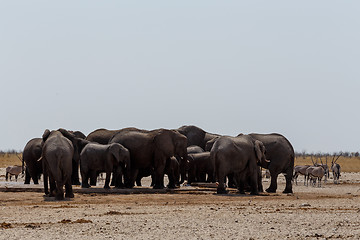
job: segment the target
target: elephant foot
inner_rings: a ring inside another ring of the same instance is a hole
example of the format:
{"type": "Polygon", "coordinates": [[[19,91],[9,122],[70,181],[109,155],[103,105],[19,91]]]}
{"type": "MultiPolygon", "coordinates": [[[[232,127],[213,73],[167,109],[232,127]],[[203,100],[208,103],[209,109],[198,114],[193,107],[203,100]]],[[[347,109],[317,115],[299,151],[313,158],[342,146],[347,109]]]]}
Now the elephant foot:
{"type": "Polygon", "coordinates": [[[243,190],[238,190],[238,192],[236,193],[241,194],[245,194],[245,191],[243,190]]]}
{"type": "Polygon", "coordinates": [[[292,189],[286,189],[282,192],[286,194],[289,193],[293,193],[292,189]]]}
{"type": "Polygon", "coordinates": [[[176,188],[175,184],[169,184],[168,183],[167,188],[171,189],[175,189],[176,188]]]}
{"type": "Polygon", "coordinates": [[[75,181],[76,180],[72,181],[72,185],[81,185],[81,184],[79,180],[75,181]]]}
{"type": "Polygon", "coordinates": [[[67,193],[66,195],[65,193],[65,198],[74,198],[74,194],[72,193],[67,193]]]}
{"type": "Polygon", "coordinates": [[[266,192],[271,193],[276,193],[276,189],[274,189],[268,188],[267,190],[266,188],[266,192]]]}
{"type": "Polygon", "coordinates": [[[105,185],[104,188],[105,189],[110,189],[110,186],[109,185],[105,185]]]}
{"type": "Polygon", "coordinates": [[[30,181],[25,181],[24,184],[30,184],[30,181]]]}
{"type": "Polygon", "coordinates": [[[90,188],[90,185],[88,184],[82,184],[81,187],[84,188],[90,188]]]}
{"type": "Polygon", "coordinates": [[[250,195],[259,195],[259,192],[257,191],[253,192],[250,192],[250,195]]]}
{"type": "Polygon", "coordinates": [[[159,185],[155,185],[154,184],[153,189],[164,189],[164,186],[159,185]]]}
{"type": "Polygon", "coordinates": [[[228,194],[228,191],[226,189],[222,188],[218,188],[217,190],[217,194],[228,194]]]}

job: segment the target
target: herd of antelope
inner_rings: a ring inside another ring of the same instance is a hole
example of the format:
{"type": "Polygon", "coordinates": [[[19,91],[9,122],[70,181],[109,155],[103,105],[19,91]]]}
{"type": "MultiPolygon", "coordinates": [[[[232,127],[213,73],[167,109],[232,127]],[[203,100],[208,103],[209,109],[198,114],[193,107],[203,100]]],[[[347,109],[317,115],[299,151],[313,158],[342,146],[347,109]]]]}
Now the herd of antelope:
{"type": "Polygon", "coordinates": [[[304,185],[308,186],[310,180],[310,182],[311,186],[316,186],[316,181],[318,181],[317,187],[321,187],[321,181],[324,176],[324,182],[326,183],[327,179],[329,178],[330,170],[331,168],[331,170],[333,174],[333,178],[334,184],[339,184],[340,170],[340,164],[336,163],[339,158],[342,155],[334,155],[331,162],[331,167],[329,170],[329,168],[327,162],[327,156],[325,164],[322,161],[321,156],[320,158],[321,164],[319,164],[317,160],[314,162],[312,155],[311,158],[313,165],[299,165],[294,167],[294,173],[293,178],[297,186],[297,177],[300,175],[304,175],[304,185]]]}

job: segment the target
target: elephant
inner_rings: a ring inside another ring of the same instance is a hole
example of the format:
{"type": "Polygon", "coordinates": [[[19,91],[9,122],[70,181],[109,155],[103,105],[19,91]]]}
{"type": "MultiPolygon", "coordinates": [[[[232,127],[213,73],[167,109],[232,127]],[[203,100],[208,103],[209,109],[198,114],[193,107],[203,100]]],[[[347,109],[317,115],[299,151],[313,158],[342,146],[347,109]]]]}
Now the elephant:
{"type": "MultiPolygon", "coordinates": [[[[168,177],[169,183],[167,187],[170,188],[175,188],[180,185],[179,184],[180,175],[179,168],[179,163],[176,157],[172,157],[168,159],[167,159],[165,168],[164,173],[169,176],[168,177]]],[[[139,171],[136,180],[136,185],[138,186],[142,186],[141,181],[142,178],[145,177],[152,176],[152,181],[151,186],[155,185],[154,184],[153,177],[154,170],[151,168],[148,169],[139,169],[139,171]]]]}
{"type": "Polygon", "coordinates": [[[293,147],[289,141],[282,135],[276,133],[268,134],[262,134],[252,133],[248,135],[250,135],[254,140],[258,140],[262,142],[266,149],[266,158],[271,162],[265,162],[260,166],[266,169],[269,169],[271,178],[271,183],[269,187],[265,190],[270,193],[275,193],[277,189],[277,178],[280,173],[284,173],[286,181],[286,186],[283,193],[293,193],[292,187],[292,183],[294,167],[294,159],[295,155],[293,147]]]}
{"type": "Polygon", "coordinates": [[[150,131],[131,128],[121,131],[112,137],[109,143],[120,143],[130,151],[131,165],[131,173],[125,181],[126,187],[133,188],[139,169],[154,168],[154,189],[159,189],[164,188],[164,171],[167,159],[173,156],[179,157],[181,159],[187,159],[187,153],[186,149],[187,145],[187,138],[176,130],[158,129],[150,131]]]}
{"type": "MultiPolygon", "coordinates": [[[[105,145],[97,143],[90,143],[85,146],[81,152],[80,157],[80,165],[82,180],[82,187],[87,188],[91,186],[88,183],[89,177],[96,181],[97,174],[100,172],[106,172],[106,178],[104,188],[110,188],[109,184],[110,180],[110,174],[114,171],[113,179],[117,176],[121,170],[121,168],[130,170],[130,154],[128,150],[122,145],[117,143],[113,143],[105,145]]],[[[115,184],[116,187],[121,187],[117,184],[115,184]]]]}
{"type": "Polygon", "coordinates": [[[108,144],[111,138],[119,132],[123,130],[110,130],[102,128],[100,129],[95,130],[89,134],[88,135],[85,139],[92,142],[96,142],[102,144],[108,144]]]}
{"type": "Polygon", "coordinates": [[[215,182],[214,173],[214,167],[211,161],[210,154],[210,152],[201,152],[203,153],[198,153],[188,154],[189,164],[189,171],[188,184],[190,184],[193,182],[215,182]],[[208,176],[206,180],[206,175],[208,176]]]}
{"type": "Polygon", "coordinates": [[[70,198],[74,197],[71,180],[72,168],[72,160],[74,153],[74,149],[71,139],[70,141],[67,137],[73,138],[74,140],[75,136],[64,129],[54,130],[50,132],[50,130],[46,129],[42,137],[44,143],[41,158],[43,162],[44,182],[44,188],[45,194],[49,194],[49,196],[55,195],[56,200],[64,200],[64,192],[63,187],[65,184],[65,197],[70,198]],[[50,193],[48,187],[48,178],[49,176],[50,188],[50,193]]]}
{"type": "MultiPolygon", "coordinates": [[[[182,161],[181,159],[177,161],[180,163],[180,172],[181,178],[180,183],[182,183],[186,180],[188,179],[189,164],[189,160],[187,159],[182,161]]],[[[205,151],[200,147],[195,145],[192,145],[187,147],[187,152],[188,154],[197,153],[201,153],[205,151]]]]}
{"type": "Polygon", "coordinates": [[[226,193],[225,184],[225,178],[228,174],[233,173],[236,179],[238,189],[240,193],[244,193],[244,183],[250,178],[251,195],[258,195],[258,181],[259,165],[269,162],[265,157],[265,148],[262,142],[253,140],[251,136],[247,135],[242,135],[237,137],[221,136],[214,144],[210,153],[212,162],[215,167],[216,176],[219,182],[217,189],[217,194],[226,193]]]}
{"type": "Polygon", "coordinates": [[[78,141],[81,141],[80,146],[83,146],[78,149],[79,144],[73,144],[74,146],[74,154],[72,162],[72,174],[71,179],[72,181],[72,185],[79,185],[81,184],[79,178],[79,164],[81,148],[89,142],[79,140],[80,139],[84,139],[87,137],[80,131],[67,131],[73,134],[78,140],[78,141]]]}
{"type": "Polygon", "coordinates": [[[26,164],[25,173],[25,179],[24,184],[30,184],[31,177],[33,180],[34,184],[38,184],[38,181],[40,177],[43,172],[42,163],[42,161],[37,161],[40,159],[42,151],[43,142],[42,138],[34,138],[30,140],[29,140],[25,146],[23,151],[22,162],[22,167],[26,164]]]}
{"type": "Polygon", "coordinates": [[[196,126],[190,125],[184,125],[176,130],[187,137],[188,141],[188,146],[195,145],[201,147],[204,151],[205,149],[206,142],[216,137],[221,135],[209,133],[200,128],[196,126]]]}

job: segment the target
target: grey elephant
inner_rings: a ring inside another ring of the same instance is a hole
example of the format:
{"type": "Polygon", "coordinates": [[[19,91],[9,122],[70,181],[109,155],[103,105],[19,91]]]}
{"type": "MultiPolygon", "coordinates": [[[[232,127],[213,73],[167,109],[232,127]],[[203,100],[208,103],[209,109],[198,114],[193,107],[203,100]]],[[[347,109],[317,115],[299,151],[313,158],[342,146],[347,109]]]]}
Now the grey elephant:
{"type": "Polygon", "coordinates": [[[277,189],[277,178],[280,173],[284,173],[286,181],[286,185],[283,193],[293,193],[292,187],[292,183],[294,167],[294,159],[295,155],[293,147],[287,138],[281,135],[276,133],[270,134],[259,134],[253,133],[249,134],[254,140],[258,140],[262,142],[266,149],[266,158],[271,162],[265,162],[260,166],[269,170],[271,178],[271,183],[269,188],[265,190],[270,193],[275,193],[277,189]]]}
{"type": "MultiPolygon", "coordinates": [[[[186,180],[188,180],[189,170],[189,159],[187,159],[183,161],[178,159],[180,170],[180,174],[181,178],[179,183],[181,184],[182,183],[186,180]]],[[[187,154],[200,153],[204,152],[204,150],[200,147],[196,145],[192,145],[187,147],[187,154]]]]}
{"type": "Polygon", "coordinates": [[[23,169],[26,163],[25,172],[25,180],[24,184],[30,184],[30,180],[33,179],[34,184],[38,184],[38,181],[40,177],[43,172],[42,164],[42,160],[38,161],[39,160],[41,156],[43,143],[43,139],[41,138],[34,138],[30,140],[29,140],[27,144],[25,146],[23,151],[22,162],[23,169]]]}
{"type": "MultiPolygon", "coordinates": [[[[164,173],[168,176],[168,180],[169,182],[167,186],[169,188],[175,188],[180,185],[179,184],[180,175],[179,168],[179,163],[176,157],[172,157],[168,159],[167,159],[165,168],[164,173]]],[[[153,178],[154,171],[151,167],[150,169],[139,169],[139,170],[136,181],[136,185],[138,186],[142,186],[141,181],[142,178],[145,177],[152,176],[152,181],[150,186],[154,186],[154,176],[153,178]]]]}
{"type": "Polygon", "coordinates": [[[138,130],[135,128],[127,128],[116,130],[110,130],[102,128],[100,129],[95,130],[89,134],[88,135],[85,139],[91,142],[96,142],[102,144],[108,144],[110,140],[115,135],[120,132],[128,130],[138,130]]]}
{"type": "Polygon", "coordinates": [[[179,157],[181,159],[187,159],[187,153],[186,149],[187,145],[187,138],[176,130],[158,129],[150,131],[137,129],[130,129],[124,130],[116,134],[110,141],[110,143],[120,143],[130,151],[131,165],[131,173],[128,179],[125,179],[125,185],[128,187],[133,187],[138,173],[139,169],[145,169],[154,168],[154,188],[157,189],[164,188],[164,172],[167,159],[173,156],[179,157]]]}
{"type": "Polygon", "coordinates": [[[255,141],[248,135],[242,135],[237,137],[222,136],[215,142],[210,152],[213,163],[215,167],[216,176],[219,182],[217,189],[217,193],[227,193],[225,186],[225,177],[232,173],[235,175],[239,193],[244,193],[244,182],[250,179],[251,194],[255,195],[258,194],[258,182],[259,164],[263,164],[269,161],[265,157],[265,146],[259,141],[255,141]]]}
{"type": "MultiPolygon", "coordinates": [[[[113,171],[114,173],[114,179],[119,173],[120,175],[119,171],[127,169],[130,171],[130,154],[128,150],[123,146],[121,144],[115,143],[104,145],[97,143],[90,143],[85,146],[80,155],[80,165],[82,180],[82,187],[86,188],[90,187],[88,180],[89,178],[96,179],[98,173],[102,172],[106,172],[106,178],[104,188],[110,188],[109,184],[110,180],[110,176],[113,171]]],[[[114,187],[120,187],[116,182],[114,187]]]]}
{"type": "Polygon", "coordinates": [[[60,200],[64,199],[64,192],[63,187],[65,184],[65,197],[70,198],[74,197],[71,180],[72,168],[72,160],[74,153],[74,148],[72,142],[66,136],[73,138],[75,136],[63,129],[56,130],[50,132],[47,128],[42,136],[44,144],[41,158],[43,162],[44,178],[44,188],[45,194],[49,194],[49,196],[55,195],[56,200],[60,200]],[[50,192],[48,189],[48,178],[49,176],[50,188],[50,192]]]}
{"type": "Polygon", "coordinates": [[[83,140],[87,137],[80,131],[68,131],[68,132],[73,134],[77,142],[77,143],[74,144],[74,140],[71,142],[73,142],[74,150],[74,154],[72,162],[72,175],[71,177],[72,181],[72,185],[80,185],[79,174],[79,167],[80,153],[82,149],[88,142],[84,141],[83,140]]]}
{"type": "Polygon", "coordinates": [[[196,153],[188,154],[189,164],[189,171],[188,184],[190,184],[193,182],[215,182],[214,171],[214,167],[211,161],[210,154],[210,152],[204,152],[200,153],[196,153]]]}
{"type": "Polygon", "coordinates": [[[201,147],[204,151],[205,149],[206,142],[216,137],[220,136],[221,135],[210,133],[209,133],[200,128],[196,126],[190,125],[184,125],[176,130],[187,137],[188,141],[188,146],[190,146],[195,145],[201,147]]]}

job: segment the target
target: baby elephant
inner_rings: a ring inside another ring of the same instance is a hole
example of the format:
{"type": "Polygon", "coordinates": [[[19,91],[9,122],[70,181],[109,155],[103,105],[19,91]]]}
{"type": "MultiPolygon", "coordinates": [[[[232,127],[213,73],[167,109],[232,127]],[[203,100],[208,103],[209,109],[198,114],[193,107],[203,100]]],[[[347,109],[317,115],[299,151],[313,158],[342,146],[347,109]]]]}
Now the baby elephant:
{"type": "Polygon", "coordinates": [[[189,175],[188,184],[190,184],[193,182],[215,182],[214,173],[214,167],[212,164],[210,156],[210,152],[202,152],[204,153],[200,153],[188,154],[189,164],[189,175]],[[206,180],[206,175],[208,176],[206,180]]]}
{"type": "Polygon", "coordinates": [[[121,171],[121,167],[125,168],[130,169],[130,154],[128,150],[120,144],[115,143],[104,145],[96,143],[88,143],[81,152],[80,157],[80,168],[82,179],[82,187],[85,188],[91,187],[88,183],[88,179],[96,179],[97,174],[101,172],[105,172],[106,176],[104,188],[110,188],[109,184],[110,180],[110,176],[113,171],[116,173],[113,178],[120,176],[119,171],[121,171]]]}
{"type": "Polygon", "coordinates": [[[18,176],[22,171],[22,167],[20,166],[10,166],[6,168],[6,181],[7,181],[9,176],[11,182],[11,176],[14,175],[15,175],[16,182],[17,180],[18,176]]]}

